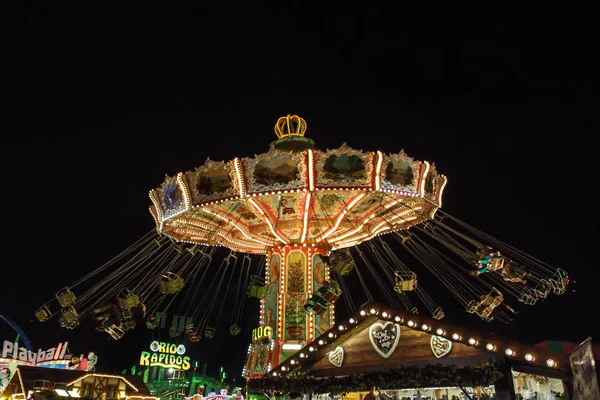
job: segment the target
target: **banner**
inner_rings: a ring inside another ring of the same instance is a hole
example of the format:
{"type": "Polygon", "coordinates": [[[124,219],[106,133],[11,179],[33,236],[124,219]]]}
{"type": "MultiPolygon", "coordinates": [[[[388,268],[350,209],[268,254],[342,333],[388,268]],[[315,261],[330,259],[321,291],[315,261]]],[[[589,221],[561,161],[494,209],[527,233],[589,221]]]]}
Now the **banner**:
{"type": "Polygon", "coordinates": [[[595,359],[591,341],[591,337],[589,337],[574,349],[569,358],[573,374],[573,382],[575,399],[580,400],[600,400],[600,392],[598,384],[597,374],[595,368],[595,359]]]}

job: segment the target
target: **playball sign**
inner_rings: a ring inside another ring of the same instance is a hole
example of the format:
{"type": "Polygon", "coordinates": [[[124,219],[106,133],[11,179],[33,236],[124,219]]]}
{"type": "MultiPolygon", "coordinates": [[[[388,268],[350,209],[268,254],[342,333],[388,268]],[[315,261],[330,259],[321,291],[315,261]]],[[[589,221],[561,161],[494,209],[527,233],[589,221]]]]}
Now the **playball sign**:
{"type": "Polygon", "coordinates": [[[146,351],[141,351],[140,362],[140,366],[157,366],[165,368],[171,368],[184,370],[188,370],[191,365],[189,356],[184,356],[186,350],[185,346],[181,344],[179,345],[163,342],[153,341],[150,345],[150,352],[146,351]]]}

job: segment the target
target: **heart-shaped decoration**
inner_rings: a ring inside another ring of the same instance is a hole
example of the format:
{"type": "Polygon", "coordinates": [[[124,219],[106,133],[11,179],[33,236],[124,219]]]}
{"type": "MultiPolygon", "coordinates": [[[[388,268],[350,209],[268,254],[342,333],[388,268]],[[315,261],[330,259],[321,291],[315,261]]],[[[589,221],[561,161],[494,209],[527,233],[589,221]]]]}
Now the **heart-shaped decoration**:
{"type": "Polygon", "coordinates": [[[436,358],[441,358],[447,355],[451,352],[452,348],[452,342],[449,340],[443,337],[435,335],[432,335],[430,341],[430,346],[432,351],[436,358]]]}
{"type": "Polygon", "coordinates": [[[344,356],[344,350],[341,346],[337,346],[333,351],[329,352],[328,357],[329,361],[335,366],[337,367],[341,367],[343,362],[344,356]]]}
{"type": "Polygon", "coordinates": [[[369,337],[372,344],[375,349],[382,357],[386,358],[390,357],[396,348],[400,338],[400,325],[392,322],[387,322],[384,324],[377,322],[370,326],[369,331],[369,337]]]}

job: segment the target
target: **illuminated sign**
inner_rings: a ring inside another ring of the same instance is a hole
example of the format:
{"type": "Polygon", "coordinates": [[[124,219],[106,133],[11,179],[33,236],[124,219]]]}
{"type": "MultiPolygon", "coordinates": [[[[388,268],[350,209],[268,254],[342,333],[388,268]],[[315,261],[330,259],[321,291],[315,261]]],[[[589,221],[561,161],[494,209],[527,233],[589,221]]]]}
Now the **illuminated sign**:
{"type": "Polygon", "coordinates": [[[186,351],[185,346],[167,343],[163,342],[153,341],[150,345],[151,352],[145,351],[141,352],[140,361],[140,365],[145,366],[157,366],[165,368],[171,368],[175,369],[188,370],[191,365],[189,356],[183,356],[186,351]]]}
{"type": "Polygon", "coordinates": [[[5,339],[2,348],[1,358],[17,360],[29,363],[35,365],[41,362],[45,362],[57,360],[64,360],[68,342],[60,343],[55,347],[45,350],[40,349],[36,352],[31,351],[24,347],[19,346],[18,342],[12,342],[5,339]]]}
{"type": "Polygon", "coordinates": [[[271,339],[272,335],[272,329],[269,325],[265,327],[260,327],[253,329],[252,334],[252,339],[253,341],[257,341],[266,338],[271,339]]]}

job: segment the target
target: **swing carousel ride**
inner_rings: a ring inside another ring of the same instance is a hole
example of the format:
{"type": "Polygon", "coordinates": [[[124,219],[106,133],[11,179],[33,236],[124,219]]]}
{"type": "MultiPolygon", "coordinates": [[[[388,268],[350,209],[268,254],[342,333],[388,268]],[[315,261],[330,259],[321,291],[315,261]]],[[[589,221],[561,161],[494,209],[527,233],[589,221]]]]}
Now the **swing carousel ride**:
{"type": "Polygon", "coordinates": [[[516,301],[530,306],[552,294],[563,295],[569,282],[568,275],[442,211],[442,194],[448,179],[432,163],[414,160],[404,153],[363,152],[344,145],[336,149],[323,151],[316,149],[312,140],[304,136],[307,126],[301,117],[288,115],[279,119],[274,128],[279,139],[271,143],[270,150],[253,158],[236,158],[225,163],[208,160],[197,169],[166,178],[160,187],[150,191],[150,212],[157,227],[113,259],[56,293],[56,297],[36,310],[37,320],[44,322],[56,316],[62,328],[73,329],[85,318],[97,320],[97,329],[117,339],[140,324],[155,330],[165,309],[187,317],[186,323],[170,327],[169,336],[193,343],[214,337],[227,299],[230,335],[238,335],[246,297],[260,299],[260,327],[271,334],[268,369],[333,327],[336,300],[341,299],[352,313],[358,293],[346,289],[351,279],[358,280],[368,300],[373,301],[367,280],[375,283],[389,305],[418,313],[428,312],[436,319],[445,318],[444,310],[428,295],[413,269],[438,279],[467,312],[486,321],[512,322],[516,301]]]}

